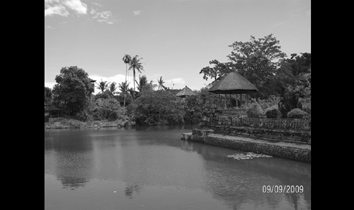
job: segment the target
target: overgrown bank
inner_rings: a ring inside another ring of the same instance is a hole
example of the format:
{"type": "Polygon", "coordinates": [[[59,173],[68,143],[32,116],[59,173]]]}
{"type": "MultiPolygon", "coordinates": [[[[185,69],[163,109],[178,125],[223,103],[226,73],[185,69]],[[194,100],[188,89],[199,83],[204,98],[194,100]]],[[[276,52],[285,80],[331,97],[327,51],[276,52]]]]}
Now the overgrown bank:
{"type": "Polygon", "coordinates": [[[98,121],[99,120],[94,121],[90,121],[84,122],[76,119],[60,117],[58,118],[53,118],[49,119],[49,122],[45,122],[45,129],[60,129],[81,128],[94,128],[115,127],[123,127],[127,125],[128,121],[129,120],[120,120],[110,121],[106,120],[98,121]]]}

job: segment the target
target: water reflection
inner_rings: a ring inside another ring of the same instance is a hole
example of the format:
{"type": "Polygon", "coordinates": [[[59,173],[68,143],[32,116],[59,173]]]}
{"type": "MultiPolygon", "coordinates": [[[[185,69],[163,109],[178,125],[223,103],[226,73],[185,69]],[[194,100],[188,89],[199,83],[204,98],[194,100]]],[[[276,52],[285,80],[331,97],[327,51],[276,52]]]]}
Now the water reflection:
{"type": "MultiPolygon", "coordinates": [[[[236,153],[238,151],[220,148],[218,150],[211,146],[187,141],[182,141],[181,149],[191,152],[196,152],[202,156],[205,161],[206,178],[205,183],[205,189],[211,192],[215,198],[224,202],[234,209],[238,209],[245,204],[267,204],[272,208],[282,208],[284,204],[281,203],[285,196],[289,203],[293,203],[294,209],[298,209],[300,199],[302,198],[306,201],[301,203],[304,206],[310,206],[311,202],[311,177],[309,164],[281,159],[275,158],[262,158],[244,161],[238,161],[226,158],[227,155],[236,153]],[[303,185],[305,189],[303,194],[266,194],[262,192],[263,185],[303,185]]],[[[251,208],[257,208],[255,206],[251,208]]]]}
{"type": "Polygon", "coordinates": [[[137,185],[139,184],[129,184],[125,189],[125,196],[129,198],[130,199],[134,198],[133,197],[133,192],[136,192],[138,195],[141,189],[141,186],[137,185]]]}
{"type": "Polygon", "coordinates": [[[45,169],[53,169],[47,172],[54,173],[57,177],[57,179],[61,181],[64,189],[70,189],[72,190],[79,187],[84,187],[91,177],[92,172],[93,160],[94,159],[92,151],[92,141],[83,135],[78,135],[77,136],[78,132],[70,130],[68,131],[64,131],[59,133],[55,132],[46,132],[45,150],[50,151],[54,151],[56,155],[54,159],[50,159],[50,162],[46,162],[46,166],[51,166],[45,169]],[[60,140],[58,141],[55,137],[60,134],[60,140]]]}
{"type": "Polygon", "coordinates": [[[96,189],[100,188],[103,193],[112,193],[104,195],[105,202],[110,201],[114,202],[135,201],[155,197],[150,194],[152,189],[165,199],[178,200],[188,193],[198,192],[207,198],[211,198],[229,209],[311,209],[311,168],[309,164],[275,158],[264,158],[242,161],[238,161],[225,157],[238,151],[180,140],[181,133],[190,131],[188,127],[175,127],[161,126],[161,127],[117,129],[49,131],[45,133],[45,172],[56,176],[64,189],[72,189],[66,192],[77,192],[71,191],[79,188],[88,193],[94,182],[96,189]],[[305,190],[303,194],[267,194],[262,192],[263,185],[303,185],[305,190]],[[111,195],[116,190],[121,197],[115,197],[111,195]],[[185,192],[182,194],[172,194],[178,192],[185,192]]]}

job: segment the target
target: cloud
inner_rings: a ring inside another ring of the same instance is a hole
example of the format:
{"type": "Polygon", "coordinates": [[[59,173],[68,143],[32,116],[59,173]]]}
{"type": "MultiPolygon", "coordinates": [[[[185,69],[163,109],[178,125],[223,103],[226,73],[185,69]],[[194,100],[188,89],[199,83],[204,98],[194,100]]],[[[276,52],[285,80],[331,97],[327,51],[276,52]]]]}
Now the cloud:
{"type": "Polygon", "coordinates": [[[112,17],[112,13],[109,11],[104,11],[99,13],[94,10],[91,10],[91,14],[95,14],[96,15],[92,17],[95,19],[97,19],[98,22],[104,22],[108,24],[112,24],[117,21],[118,20],[116,20],[112,17]]]}
{"type": "Polygon", "coordinates": [[[69,14],[69,13],[64,6],[60,5],[52,6],[50,6],[46,4],[47,8],[46,10],[45,8],[45,16],[47,16],[58,15],[67,17],[69,14]]]}
{"type": "Polygon", "coordinates": [[[135,10],[137,11],[133,11],[134,15],[136,16],[141,14],[141,11],[139,10],[135,10]]]}
{"type": "Polygon", "coordinates": [[[92,4],[100,7],[104,7],[100,4],[95,2],[92,2],[92,4]]]}
{"type": "Polygon", "coordinates": [[[54,29],[54,27],[48,25],[48,26],[45,27],[49,29],[54,29]]]}
{"type": "Polygon", "coordinates": [[[47,16],[58,15],[67,17],[69,14],[68,9],[75,11],[78,14],[87,14],[87,6],[86,4],[81,2],[81,0],[45,0],[45,16],[47,16]]]}
{"type": "Polygon", "coordinates": [[[87,14],[87,6],[86,4],[81,2],[81,0],[67,0],[63,2],[63,4],[72,10],[73,10],[77,13],[80,14],[87,14]]]}

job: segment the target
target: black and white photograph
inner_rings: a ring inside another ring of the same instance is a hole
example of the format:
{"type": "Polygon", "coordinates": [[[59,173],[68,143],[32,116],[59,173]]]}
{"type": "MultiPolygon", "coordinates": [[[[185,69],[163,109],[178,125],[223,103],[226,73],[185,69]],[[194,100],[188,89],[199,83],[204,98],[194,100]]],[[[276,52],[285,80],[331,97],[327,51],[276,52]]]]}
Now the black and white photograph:
{"type": "Polygon", "coordinates": [[[44,110],[44,210],[311,210],[311,0],[44,0],[44,80],[45,85],[44,110]]]}

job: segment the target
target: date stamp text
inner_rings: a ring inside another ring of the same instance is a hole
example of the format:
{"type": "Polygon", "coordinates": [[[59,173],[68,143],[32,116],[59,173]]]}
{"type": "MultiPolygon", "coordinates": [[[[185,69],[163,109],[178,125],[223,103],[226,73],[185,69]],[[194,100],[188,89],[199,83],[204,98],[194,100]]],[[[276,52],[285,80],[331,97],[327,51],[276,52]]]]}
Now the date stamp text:
{"type": "Polygon", "coordinates": [[[263,185],[262,190],[263,193],[302,193],[304,192],[304,188],[303,185],[263,185]]]}

